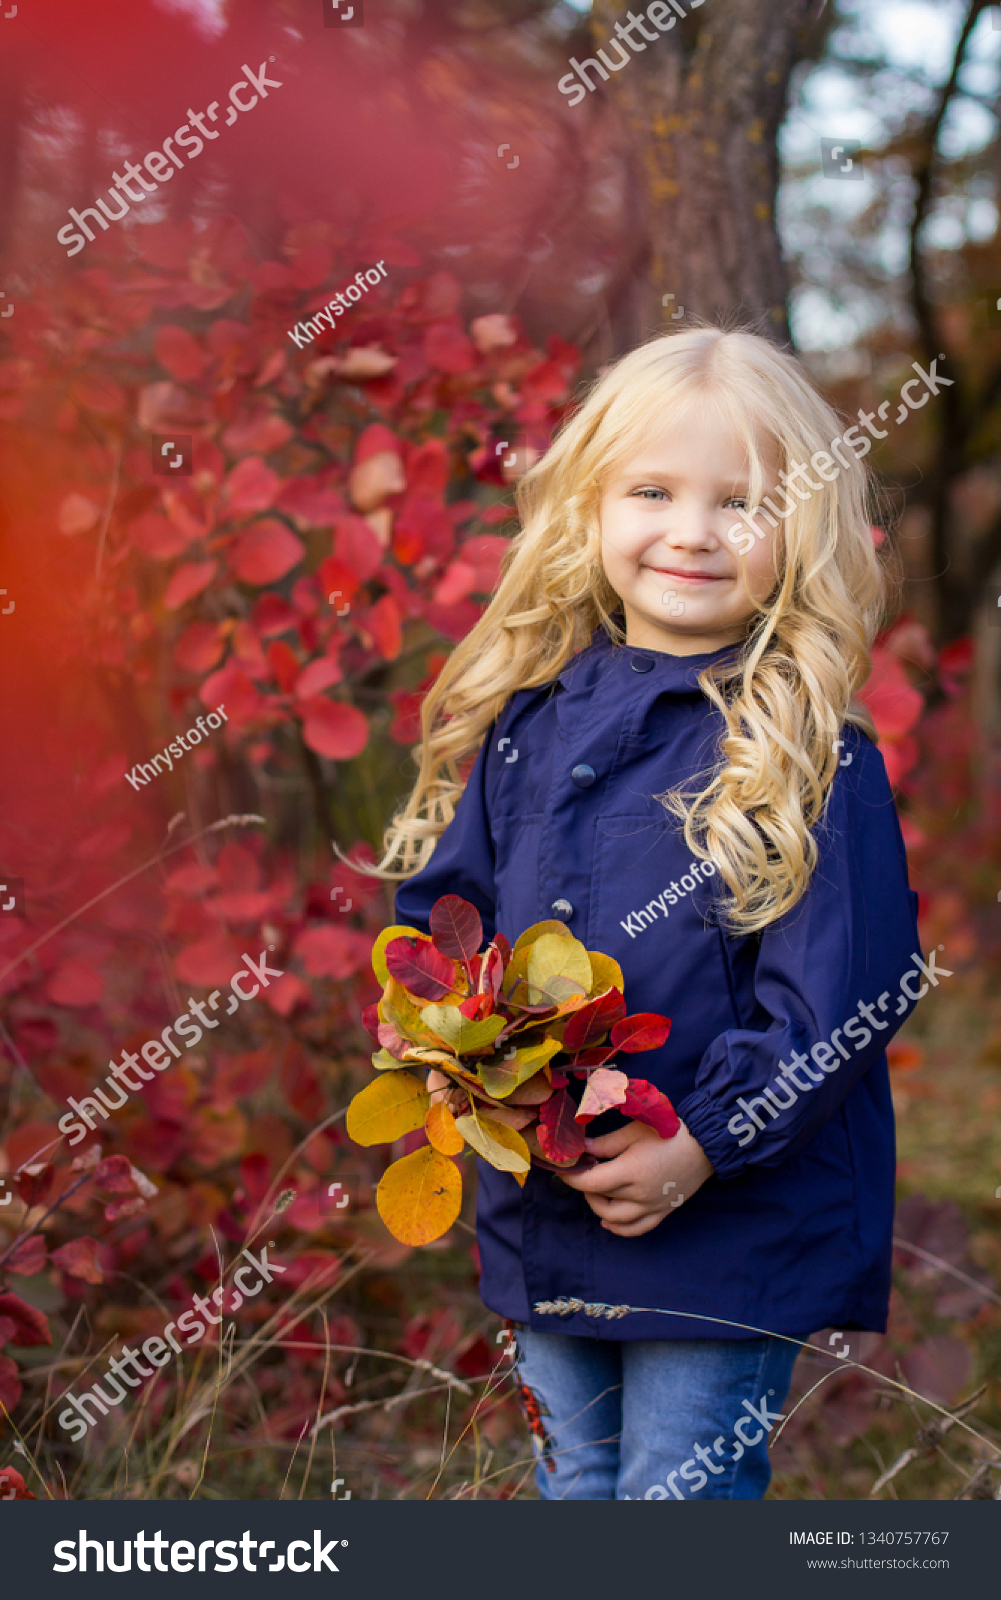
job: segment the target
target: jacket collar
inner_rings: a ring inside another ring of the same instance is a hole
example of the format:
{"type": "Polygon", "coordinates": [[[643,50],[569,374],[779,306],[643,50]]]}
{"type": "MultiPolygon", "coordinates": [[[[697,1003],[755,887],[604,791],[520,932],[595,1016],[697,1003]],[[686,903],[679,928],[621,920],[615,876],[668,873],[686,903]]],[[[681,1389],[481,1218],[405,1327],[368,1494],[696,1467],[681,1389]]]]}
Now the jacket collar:
{"type": "Polygon", "coordinates": [[[589,698],[602,679],[614,673],[617,693],[630,702],[638,698],[653,699],[662,694],[688,695],[699,692],[698,677],[707,666],[738,653],[739,646],[728,645],[711,652],[685,656],[676,656],[661,652],[614,644],[600,625],[594,632],[590,644],[570,661],[557,678],[558,684],[574,698],[589,698]]]}

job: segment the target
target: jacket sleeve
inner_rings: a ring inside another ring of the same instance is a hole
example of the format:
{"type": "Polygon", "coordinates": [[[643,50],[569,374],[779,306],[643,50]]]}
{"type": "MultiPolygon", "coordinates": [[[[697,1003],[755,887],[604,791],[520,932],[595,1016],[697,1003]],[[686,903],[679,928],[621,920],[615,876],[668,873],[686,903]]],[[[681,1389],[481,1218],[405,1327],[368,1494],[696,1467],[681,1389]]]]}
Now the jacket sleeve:
{"type": "Polygon", "coordinates": [[[486,762],[492,739],[492,728],[485,737],[452,820],[443,832],[427,865],[401,884],[394,899],[398,921],[428,932],[431,908],[444,894],[456,894],[474,904],[482,918],[485,940],[492,940],[495,930],[495,906],[494,853],[486,802],[486,762]]]}
{"type": "Polygon", "coordinates": [[[808,891],[793,910],[763,931],[753,974],[753,1001],[746,982],[736,984],[739,1011],[755,1026],[735,1026],[714,1040],[698,1067],[694,1091],[675,1108],[722,1178],[737,1177],[750,1166],[773,1167],[804,1149],[836,1111],[852,1087],[882,1058],[885,1047],[918,1000],[948,972],[936,963],[936,952],[922,960],[916,925],[917,897],[908,887],[906,856],[895,805],[881,756],[865,736],[845,733],[851,763],[835,775],[824,816],[815,833],[819,857],[808,891]]]}

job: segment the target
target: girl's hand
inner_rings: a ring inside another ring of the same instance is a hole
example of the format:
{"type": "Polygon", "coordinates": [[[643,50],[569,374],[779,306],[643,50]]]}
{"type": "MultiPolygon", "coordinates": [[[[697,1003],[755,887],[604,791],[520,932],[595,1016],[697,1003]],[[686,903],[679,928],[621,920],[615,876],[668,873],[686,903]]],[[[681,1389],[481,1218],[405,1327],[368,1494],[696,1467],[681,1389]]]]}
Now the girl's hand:
{"type": "Polygon", "coordinates": [[[682,1122],[679,1133],[669,1140],[662,1139],[655,1130],[640,1122],[630,1122],[625,1128],[587,1141],[587,1151],[605,1159],[600,1166],[578,1175],[563,1175],[564,1183],[582,1193],[606,1230],[623,1237],[637,1237],[653,1229],[679,1201],[689,1199],[715,1170],[703,1150],[682,1122]]]}

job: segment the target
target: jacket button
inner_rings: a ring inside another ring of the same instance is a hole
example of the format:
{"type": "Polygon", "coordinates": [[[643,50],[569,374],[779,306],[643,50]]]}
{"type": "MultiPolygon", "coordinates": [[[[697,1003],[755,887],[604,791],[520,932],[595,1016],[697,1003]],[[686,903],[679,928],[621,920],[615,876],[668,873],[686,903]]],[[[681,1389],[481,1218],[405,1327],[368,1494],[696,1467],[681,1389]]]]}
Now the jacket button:
{"type": "Polygon", "coordinates": [[[557,918],[563,921],[567,921],[572,917],[574,909],[572,903],[564,898],[559,898],[552,903],[551,909],[557,918]]]}
{"type": "Polygon", "coordinates": [[[652,658],[645,656],[633,656],[630,663],[631,667],[634,672],[644,674],[653,670],[655,664],[652,658]]]}
{"type": "Polygon", "coordinates": [[[575,785],[581,788],[588,788],[596,781],[596,771],[588,764],[579,764],[572,769],[571,777],[575,785]]]}

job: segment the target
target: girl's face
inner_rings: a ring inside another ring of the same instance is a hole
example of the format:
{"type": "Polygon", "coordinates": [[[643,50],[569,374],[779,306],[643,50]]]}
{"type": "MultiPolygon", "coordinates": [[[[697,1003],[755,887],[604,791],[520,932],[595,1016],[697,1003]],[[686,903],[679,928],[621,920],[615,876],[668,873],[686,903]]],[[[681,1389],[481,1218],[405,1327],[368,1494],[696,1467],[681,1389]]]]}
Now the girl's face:
{"type": "MultiPolygon", "coordinates": [[[[774,529],[757,517],[750,524],[762,533],[745,557],[737,553],[747,545],[748,523],[736,513],[749,508],[749,463],[746,450],[735,434],[701,408],[693,407],[685,417],[652,431],[633,456],[616,469],[603,488],[600,501],[602,560],[609,583],[624,604],[628,645],[680,656],[707,653],[743,639],[757,602],[767,601],[776,583],[773,555],[774,529]],[[727,534],[739,521],[741,533],[728,542],[727,534]]],[[[768,492],[776,484],[780,461],[773,443],[761,439],[759,447],[768,492]]]]}

